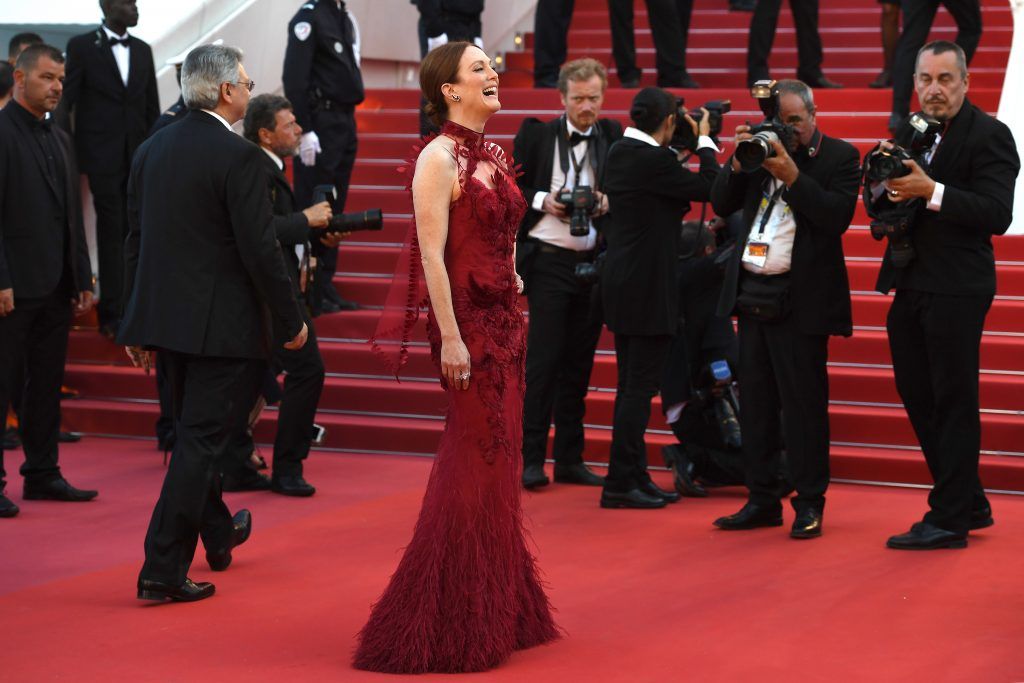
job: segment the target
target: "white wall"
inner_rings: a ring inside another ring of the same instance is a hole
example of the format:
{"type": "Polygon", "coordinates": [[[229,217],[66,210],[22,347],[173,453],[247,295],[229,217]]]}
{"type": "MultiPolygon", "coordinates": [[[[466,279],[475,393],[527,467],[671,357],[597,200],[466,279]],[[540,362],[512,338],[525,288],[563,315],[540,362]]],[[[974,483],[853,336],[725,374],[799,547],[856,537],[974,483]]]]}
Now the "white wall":
{"type": "MultiPolygon", "coordinates": [[[[1024,0],[1009,0],[1013,9],[1014,25],[1014,35],[998,113],[998,118],[1010,127],[1016,141],[1019,156],[1024,160],[1024,90],[1021,86],[1024,81],[1024,0]]],[[[1013,215],[1014,219],[1008,234],[1024,234],[1024,171],[1017,178],[1013,215]]]]}

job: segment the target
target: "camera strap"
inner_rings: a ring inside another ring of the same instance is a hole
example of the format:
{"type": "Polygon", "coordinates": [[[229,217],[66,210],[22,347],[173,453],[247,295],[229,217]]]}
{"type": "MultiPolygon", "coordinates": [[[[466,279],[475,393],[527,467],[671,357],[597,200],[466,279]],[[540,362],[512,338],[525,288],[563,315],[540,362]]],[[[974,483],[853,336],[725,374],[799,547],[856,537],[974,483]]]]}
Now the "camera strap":
{"type": "MultiPolygon", "coordinates": [[[[587,142],[586,149],[581,159],[577,159],[575,154],[569,145],[569,137],[568,122],[563,114],[557,143],[561,168],[564,178],[562,188],[568,186],[568,170],[571,162],[575,175],[575,185],[580,184],[580,174],[590,154],[591,147],[595,140],[598,130],[596,124],[592,126],[591,133],[587,142]]],[[[591,185],[596,188],[596,174],[591,185]]]]}
{"type": "MultiPolygon", "coordinates": [[[[750,238],[757,241],[763,240],[766,227],[769,221],[775,205],[780,197],[785,188],[785,183],[780,183],[779,187],[772,193],[767,201],[764,212],[760,219],[757,231],[751,234],[750,238]]],[[[762,194],[763,196],[768,194],[767,190],[771,185],[771,181],[769,178],[768,184],[762,194]]]]}

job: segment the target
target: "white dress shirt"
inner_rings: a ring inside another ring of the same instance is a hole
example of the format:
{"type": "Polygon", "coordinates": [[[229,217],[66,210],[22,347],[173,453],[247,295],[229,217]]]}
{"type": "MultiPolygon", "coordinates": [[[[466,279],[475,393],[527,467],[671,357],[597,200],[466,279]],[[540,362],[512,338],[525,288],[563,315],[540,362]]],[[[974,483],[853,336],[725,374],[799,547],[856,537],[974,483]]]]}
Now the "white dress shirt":
{"type": "MultiPolygon", "coordinates": [[[[130,59],[129,49],[127,46],[118,44],[110,47],[121,76],[123,84],[127,86],[129,77],[130,59]]],[[[103,24],[102,27],[109,39],[128,39],[128,33],[119,36],[103,24]]]]}
{"type": "MultiPolygon", "coordinates": [[[[763,196],[757,213],[754,219],[748,239],[748,243],[759,242],[768,244],[767,257],[762,267],[744,258],[742,262],[743,268],[750,272],[767,275],[777,275],[790,271],[793,245],[795,239],[796,225],[795,217],[791,208],[784,200],[782,192],[772,207],[772,211],[762,233],[759,230],[764,214],[769,204],[769,197],[763,196]]],[[[784,183],[773,177],[767,192],[774,194],[784,183]]]]}
{"type": "Polygon", "coordinates": [[[206,109],[202,109],[202,111],[209,114],[222,123],[229,131],[234,132],[231,125],[219,114],[212,110],[206,109]]]}

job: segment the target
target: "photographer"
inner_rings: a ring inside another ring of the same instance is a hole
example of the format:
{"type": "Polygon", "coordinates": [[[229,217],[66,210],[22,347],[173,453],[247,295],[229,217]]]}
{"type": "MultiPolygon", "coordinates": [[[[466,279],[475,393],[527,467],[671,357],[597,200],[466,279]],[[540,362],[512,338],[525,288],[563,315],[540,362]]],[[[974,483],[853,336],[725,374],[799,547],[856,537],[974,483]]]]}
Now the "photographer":
{"type": "Polygon", "coordinates": [[[740,420],[750,500],[738,513],[714,521],[717,527],[733,530],[782,525],[777,460],[780,410],[790,472],[797,492],[792,502],[797,514],[790,535],[797,539],[820,536],[829,470],[828,382],[827,369],[828,336],[852,334],[850,293],[841,240],[852,219],[859,189],[859,160],[857,150],[847,142],[823,135],[816,127],[812,89],[800,81],[759,81],[752,90],[767,120],[754,128],[744,124],[736,128],[737,151],[716,179],[711,196],[715,212],[724,216],[742,208],[744,228],[727,268],[718,313],[739,315],[739,374],[743,379],[743,407],[740,420]]]}
{"type": "MultiPolygon", "coordinates": [[[[887,202],[898,205],[915,202],[909,233],[910,258],[898,268],[891,237],[876,286],[881,293],[897,290],[886,320],[896,384],[935,483],[928,499],[930,510],[909,532],[889,538],[889,548],[924,549],[966,546],[968,531],[989,526],[994,522],[978,476],[980,440],[979,390],[979,353],[985,317],[997,289],[991,236],[1005,233],[1011,221],[1015,180],[1020,166],[1015,143],[1007,126],[981,111],[966,99],[969,82],[964,51],[954,43],[937,40],[921,48],[916,61],[915,86],[923,114],[939,121],[942,131],[921,161],[929,166],[927,174],[916,161],[902,161],[909,173],[865,190],[879,195],[885,189],[887,202]]],[[[900,129],[895,142],[907,147],[915,132],[908,123],[900,129]]]]}
{"type": "MultiPolygon", "coordinates": [[[[282,96],[265,94],[252,98],[245,113],[244,136],[264,150],[263,158],[274,217],[274,230],[281,247],[296,298],[300,303],[306,301],[313,275],[310,265],[311,242],[319,241],[328,248],[336,247],[342,236],[337,233],[322,233],[333,214],[327,201],[297,212],[293,192],[283,172],[283,158],[294,154],[301,138],[302,129],[296,121],[290,102],[282,96]]],[[[273,474],[269,488],[276,493],[293,496],[312,496],[316,489],[303,478],[303,461],[308,455],[313,436],[313,423],[324,380],[325,372],[308,306],[300,305],[300,311],[308,329],[307,343],[301,349],[291,350],[284,348],[280,342],[273,344],[272,369],[274,373],[285,371],[284,391],[280,403],[273,457],[273,474]]],[[[274,329],[275,338],[282,340],[288,335],[282,330],[274,329]]],[[[243,468],[246,453],[234,463],[243,468]]]]}
{"type": "Polygon", "coordinates": [[[680,162],[680,155],[669,148],[680,114],[675,97],[660,88],[644,88],[634,98],[630,112],[635,127],[630,127],[608,153],[605,187],[609,198],[611,217],[605,229],[607,253],[601,279],[601,293],[607,327],[614,333],[618,374],[610,463],[600,503],[605,508],[660,508],[679,499],[678,493],[663,491],[652,482],[648,473],[644,434],[648,424],[652,397],[657,393],[666,356],[678,325],[679,289],[675,280],[681,219],[690,209],[690,201],[707,201],[718,168],[708,112],[702,110],[699,125],[685,113],[677,125],[689,127],[697,138],[696,153],[700,160],[700,173],[689,172],[680,162]]]}
{"type": "Polygon", "coordinates": [[[600,486],[603,480],[583,465],[585,400],[602,322],[595,291],[593,271],[598,238],[596,226],[602,224],[608,209],[608,199],[600,189],[609,145],[622,136],[621,126],[613,120],[599,118],[607,81],[604,66],[592,59],[580,59],[563,65],[558,82],[565,114],[546,123],[530,117],[524,120],[514,140],[514,158],[522,164],[518,183],[531,208],[522,221],[517,241],[517,269],[526,284],[530,315],[526,364],[526,389],[524,403],[523,486],[530,489],[549,484],[544,467],[549,429],[554,418],[555,430],[553,450],[556,482],[600,486]],[[584,203],[573,209],[574,195],[584,203]]]}

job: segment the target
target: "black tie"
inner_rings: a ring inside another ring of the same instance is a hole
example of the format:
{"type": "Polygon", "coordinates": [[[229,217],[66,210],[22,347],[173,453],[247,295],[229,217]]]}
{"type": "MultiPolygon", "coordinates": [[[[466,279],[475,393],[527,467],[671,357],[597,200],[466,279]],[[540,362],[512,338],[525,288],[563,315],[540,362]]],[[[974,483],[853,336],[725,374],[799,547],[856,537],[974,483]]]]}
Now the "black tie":
{"type": "Polygon", "coordinates": [[[109,37],[109,43],[111,47],[121,45],[125,47],[129,47],[129,38],[117,38],[109,37]]]}
{"type": "Polygon", "coordinates": [[[587,142],[591,139],[591,135],[587,135],[577,132],[572,132],[569,139],[570,146],[573,147],[582,142],[587,142]]]}

